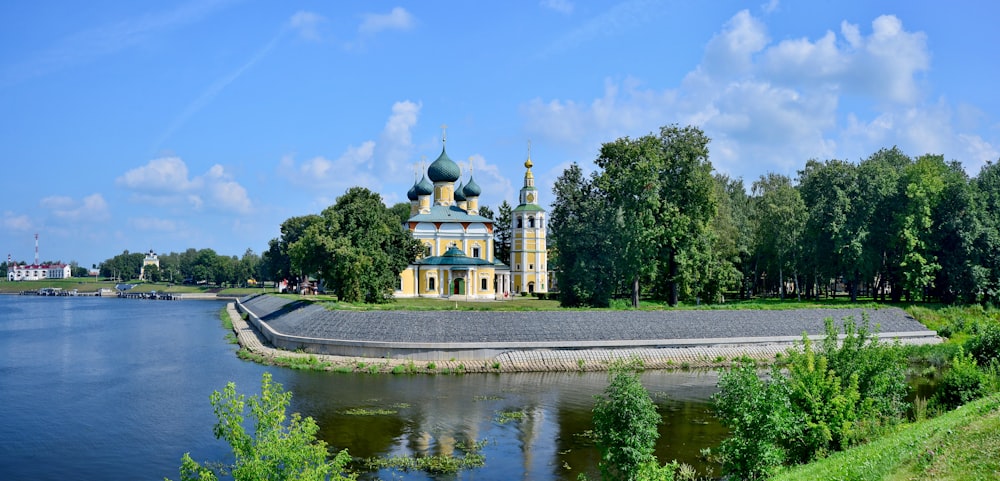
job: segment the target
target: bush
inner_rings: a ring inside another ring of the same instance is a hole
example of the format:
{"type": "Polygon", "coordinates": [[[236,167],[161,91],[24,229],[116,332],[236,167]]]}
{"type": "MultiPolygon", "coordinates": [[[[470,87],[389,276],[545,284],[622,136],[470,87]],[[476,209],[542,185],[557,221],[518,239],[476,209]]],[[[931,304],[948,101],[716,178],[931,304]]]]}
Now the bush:
{"type": "Polygon", "coordinates": [[[351,458],[346,450],[340,451],[329,461],[325,442],[314,437],[320,428],[311,417],[302,418],[298,413],[292,414],[290,422],[286,425],[286,409],[291,399],[291,393],[283,390],[281,385],[272,382],[270,373],[264,373],[261,384],[261,394],[246,399],[244,395],[237,395],[234,383],[229,382],[223,392],[215,391],[210,398],[218,421],[214,427],[215,437],[225,439],[233,449],[234,464],[230,466],[215,465],[215,469],[204,467],[193,460],[188,453],[183,454],[180,472],[182,481],[210,481],[228,473],[235,481],[256,481],[266,479],[299,480],[329,480],[333,481],[354,480],[355,476],[342,474],[351,458]],[[248,407],[251,422],[243,421],[248,407]],[[246,431],[247,425],[255,428],[252,434],[246,431]]]}
{"type": "Polygon", "coordinates": [[[715,411],[720,421],[730,432],[729,437],[722,441],[719,449],[724,474],[735,479],[755,480],[770,477],[785,461],[787,454],[782,442],[795,423],[790,404],[787,384],[785,379],[775,368],[769,381],[764,381],[759,378],[756,365],[752,360],[742,360],[734,367],[722,373],[718,382],[719,392],[711,397],[715,411]]]}
{"type": "Polygon", "coordinates": [[[1000,325],[993,323],[982,325],[978,334],[967,341],[969,352],[976,360],[979,366],[988,366],[993,360],[1000,360],[1000,325]]]}
{"type": "Polygon", "coordinates": [[[986,394],[988,378],[986,374],[978,368],[974,357],[960,349],[958,354],[954,357],[950,368],[943,376],[932,399],[932,403],[939,407],[950,410],[979,398],[986,394]]]}
{"type": "Polygon", "coordinates": [[[661,419],[650,396],[640,382],[638,373],[625,367],[619,366],[610,372],[611,382],[604,392],[605,397],[599,399],[593,410],[595,442],[601,453],[600,466],[603,480],[632,480],[637,478],[641,470],[656,466],[656,459],[653,454],[655,443],[659,435],[657,427],[661,419]]]}
{"type": "Polygon", "coordinates": [[[907,360],[903,349],[898,342],[890,345],[880,344],[877,335],[872,333],[868,314],[862,313],[862,323],[859,327],[851,316],[843,320],[844,339],[838,344],[837,340],[839,333],[831,317],[826,319],[826,337],[822,345],[822,354],[828,358],[828,367],[837,373],[845,388],[853,375],[857,375],[858,390],[865,403],[858,414],[864,423],[875,425],[898,422],[903,419],[907,407],[905,399],[910,389],[906,381],[907,360]]]}

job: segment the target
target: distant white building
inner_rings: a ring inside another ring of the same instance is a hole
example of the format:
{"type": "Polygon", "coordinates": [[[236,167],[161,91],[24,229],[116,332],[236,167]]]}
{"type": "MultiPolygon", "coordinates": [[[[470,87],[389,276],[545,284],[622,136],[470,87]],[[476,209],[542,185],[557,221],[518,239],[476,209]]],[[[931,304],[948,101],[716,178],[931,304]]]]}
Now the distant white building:
{"type": "Polygon", "coordinates": [[[21,281],[68,278],[72,277],[72,270],[70,265],[64,264],[35,264],[31,265],[8,265],[8,281],[21,281]]]}

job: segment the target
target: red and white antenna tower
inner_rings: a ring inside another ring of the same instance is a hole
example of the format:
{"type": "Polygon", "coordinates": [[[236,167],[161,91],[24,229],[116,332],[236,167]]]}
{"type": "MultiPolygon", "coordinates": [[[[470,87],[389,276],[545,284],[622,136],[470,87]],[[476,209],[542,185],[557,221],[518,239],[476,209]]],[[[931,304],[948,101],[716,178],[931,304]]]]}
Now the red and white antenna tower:
{"type": "Polygon", "coordinates": [[[38,235],[36,232],[35,237],[35,254],[34,263],[35,265],[39,265],[39,250],[38,239],[38,235]]]}

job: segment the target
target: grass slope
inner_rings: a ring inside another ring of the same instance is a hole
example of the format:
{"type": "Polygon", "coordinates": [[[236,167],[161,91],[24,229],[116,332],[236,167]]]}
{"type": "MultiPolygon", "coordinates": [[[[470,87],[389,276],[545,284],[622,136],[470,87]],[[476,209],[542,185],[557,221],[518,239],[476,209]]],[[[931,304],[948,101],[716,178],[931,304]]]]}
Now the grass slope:
{"type": "Polygon", "coordinates": [[[906,480],[1000,480],[1000,394],[995,394],[933,419],[905,426],[895,433],[858,447],[832,455],[825,459],[793,468],[774,478],[773,481],[807,480],[854,480],[858,481],[879,480],[899,481],[906,480]]]}

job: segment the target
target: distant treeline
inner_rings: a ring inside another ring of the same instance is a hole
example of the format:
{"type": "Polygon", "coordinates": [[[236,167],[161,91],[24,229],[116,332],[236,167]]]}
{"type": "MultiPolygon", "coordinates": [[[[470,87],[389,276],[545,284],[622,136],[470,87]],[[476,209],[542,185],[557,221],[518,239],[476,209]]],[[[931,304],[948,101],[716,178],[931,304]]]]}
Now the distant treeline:
{"type": "Polygon", "coordinates": [[[995,303],[1000,292],[1000,164],[988,163],[971,179],[957,161],[945,161],[941,155],[907,156],[897,148],[882,149],[857,163],[841,160],[809,160],[795,178],[773,173],[764,174],[747,188],[742,181],[713,171],[708,154],[709,139],[696,127],[667,126],[657,135],[620,139],[603,145],[596,161],[597,170],[588,176],[574,163],[555,182],[551,223],[552,261],[564,305],[607,305],[611,298],[631,295],[636,305],[640,296],[664,299],[673,304],[682,301],[718,302],[725,297],[781,296],[820,297],[840,290],[853,298],[870,296],[882,301],[933,300],[949,303],[995,303]]]}
{"type": "MultiPolygon", "coordinates": [[[[183,252],[158,255],[159,267],[152,265],[145,268],[144,279],[150,282],[161,282],[203,284],[238,287],[246,287],[249,280],[259,281],[264,277],[262,259],[249,248],[242,257],[220,255],[211,249],[199,249],[189,248],[183,252]]],[[[117,255],[97,265],[101,277],[122,280],[129,280],[139,278],[146,253],[131,253],[127,249],[121,254],[117,255]]]]}

